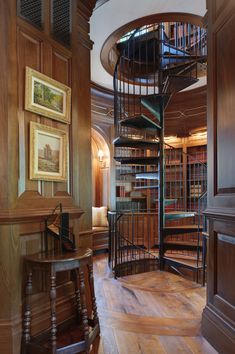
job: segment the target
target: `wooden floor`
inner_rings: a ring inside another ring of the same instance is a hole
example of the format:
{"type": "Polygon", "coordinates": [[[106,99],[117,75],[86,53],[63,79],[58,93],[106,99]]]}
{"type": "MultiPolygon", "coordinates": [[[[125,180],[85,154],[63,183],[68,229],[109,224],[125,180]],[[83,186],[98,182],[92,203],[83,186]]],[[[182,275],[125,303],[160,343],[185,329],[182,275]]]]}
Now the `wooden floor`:
{"type": "Polygon", "coordinates": [[[96,256],[94,259],[94,265],[95,285],[99,316],[101,327],[101,340],[98,352],[100,354],[156,354],[167,353],[171,354],[194,353],[204,353],[213,354],[217,353],[213,348],[201,335],[201,314],[205,304],[205,289],[199,285],[173,274],[159,271],[130,276],[117,280],[113,279],[107,264],[107,259],[103,256],[96,256]]]}

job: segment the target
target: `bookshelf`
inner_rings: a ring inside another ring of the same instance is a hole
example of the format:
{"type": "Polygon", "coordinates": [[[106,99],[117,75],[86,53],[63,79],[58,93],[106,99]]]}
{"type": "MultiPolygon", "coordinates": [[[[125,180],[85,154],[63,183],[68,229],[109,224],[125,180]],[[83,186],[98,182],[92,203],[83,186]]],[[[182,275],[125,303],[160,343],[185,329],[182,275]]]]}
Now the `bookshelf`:
{"type": "MultiPolygon", "coordinates": [[[[167,207],[167,209],[184,210],[196,211],[198,207],[198,200],[202,194],[206,190],[207,176],[206,172],[207,156],[207,150],[206,139],[201,139],[193,137],[177,139],[177,143],[171,142],[171,145],[166,144],[165,149],[165,199],[177,199],[176,203],[167,207]]],[[[156,210],[158,207],[157,203],[158,199],[157,181],[153,179],[140,178],[136,178],[137,175],[156,173],[157,165],[150,165],[132,164],[126,165],[116,161],[116,198],[118,210],[133,210],[137,211],[144,210],[156,210]]],[[[116,148],[118,156],[123,157],[140,157],[147,158],[153,156],[155,152],[153,149],[121,148],[116,148]]]]}
{"type": "Polygon", "coordinates": [[[196,141],[190,137],[188,138],[177,139],[177,144],[171,143],[172,147],[171,149],[169,144],[165,150],[165,198],[173,199],[177,199],[177,201],[173,207],[176,210],[184,210],[197,211],[199,199],[206,190],[207,180],[207,147],[205,138],[201,140],[197,139],[196,141]]]}
{"type": "Polygon", "coordinates": [[[188,154],[187,161],[187,184],[188,192],[187,196],[188,200],[187,202],[189,210],[198,210],[198,205],[199,199],[205,191],[207,187],[207,145],[202,145],[200,146],[194,146],[187,149],[188,154]]]}

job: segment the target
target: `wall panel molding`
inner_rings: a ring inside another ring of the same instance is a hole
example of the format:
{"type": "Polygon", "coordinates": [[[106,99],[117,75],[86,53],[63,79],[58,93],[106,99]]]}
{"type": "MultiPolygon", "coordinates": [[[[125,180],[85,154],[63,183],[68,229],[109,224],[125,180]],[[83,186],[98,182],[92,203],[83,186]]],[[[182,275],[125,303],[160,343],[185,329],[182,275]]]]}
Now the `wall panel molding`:
{"type": "MultiPolygon", "coordinates": [[[[37,208],[33,209],[11,209],[13,210],[7,209],[6,210],[2,209],[0,211],[0,224],[4,224],[23,223],[27,222],[30,223],[37,221],[44,221],[46,217],[51,215],[53,209],[51,208],[37,208]]],[[[75,218],[79,218],[84,212],[80,209],[76,207],[65,207],[64,206],[63,211],[69,213],[72,219],[75,218]]],[[[54,202],[53,200],[53,204],[54,206],[54,202]]]]}
{"type": "Polygon", "coordinates": [[[220,354],[233,354],[235,346],[235,290],[234,275],[235,253],[235,186],[234,182],[235,170],[235,162],[233,156],[233,152],[235,148],[235,102],[233,97],[235,77],[235,69],[234,65],[235,55],[234,43],[235,39],[234,33],[235,25],[235,1],[207,0],[208,12],[208,112],[207,116],[208,136],[208,205],[205,213],[209,222],[209,236],[207,272],[207,303],[202,315],[202,332],[205,337],[215,348],[220,354]]]}

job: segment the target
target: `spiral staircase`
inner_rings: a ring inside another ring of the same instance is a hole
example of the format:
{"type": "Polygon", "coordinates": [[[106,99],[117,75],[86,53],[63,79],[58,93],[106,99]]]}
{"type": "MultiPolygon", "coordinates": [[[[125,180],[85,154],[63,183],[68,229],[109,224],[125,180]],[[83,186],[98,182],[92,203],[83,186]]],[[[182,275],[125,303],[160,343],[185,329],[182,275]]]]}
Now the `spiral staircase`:
{"type": "MultiPolygon", "coordinates": [[[[176,154],[175,149],[164,141],[165,122],[164,117],[164,112],[174,94],[196,83],[206,65],[206,32],[203,28],[187,23],[167,23],[146,25],[124,36],[117,45],[117,49],[120,53],[114,75],[115,109],[115,129],[116,137],[114,141],[117,179],[128,178],[129,195],[139,201],[144,190],[148,199],[146,204],[137,203],[128,205],[117,203],[117,211],[110,213],[110,252],[109,259],[116,276],[160,268],[170,267],[178,272],[182,267],[196,272],[197,282],[201,273],[202,283],[205,283],[205,263],[206,243],[202,233],[203,229],[202,209],[206,201],[206,181],[197,202],[196,208],[191,208],[180,200],[176,193],[171,193],[169,198],[166,193],[167,169],[166,156],[174,164],[176,154]],[[185,258],[185,252],[189,252],[191,256],[185,258]],[[149,232],[150,227],[157,230],[149,232]],[[172,256],[171,251],[176,251],[172,256]],[[180,240],[179,235],[184,236],[180,240]]],[[[204,163],[196,161],[198,167],[206,177],[206,167],[204,163]]],[[[118,193],[122,195],[121,184],[118,193]]]]}

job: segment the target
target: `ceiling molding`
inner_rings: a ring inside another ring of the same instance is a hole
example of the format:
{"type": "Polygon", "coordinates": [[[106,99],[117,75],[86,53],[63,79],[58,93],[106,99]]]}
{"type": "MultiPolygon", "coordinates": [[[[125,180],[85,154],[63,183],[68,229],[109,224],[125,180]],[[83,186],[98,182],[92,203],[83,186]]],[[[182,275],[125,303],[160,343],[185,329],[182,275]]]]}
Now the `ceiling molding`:
{"type": "Polygon", "coordinates": [[[96,3],[95,9],[93,10],[96,10],[101,6],[105,4],[105,3],[109,1],[110,0],[97,0],[96,3]]]}
{"type": "Polygon", "coordinates": [[[90,50],[91,50],[93,46],[93,42],[90,38],[90,26],[89,22],[95,5],[95,0],[78,0],[76,4],[77,16],[77,21],[76,26],[78,30],[77,31],[77,35],[76,40],[84,46],[90,50]]]}
{"type": "Polygon", "coordinates": [[[91,92],[94,92],[94,94],[99,95],[107,96],[111,96],[113,100],[113,90],[110,89],[100,85],[96,83],[91,81],[91,92]]]}

